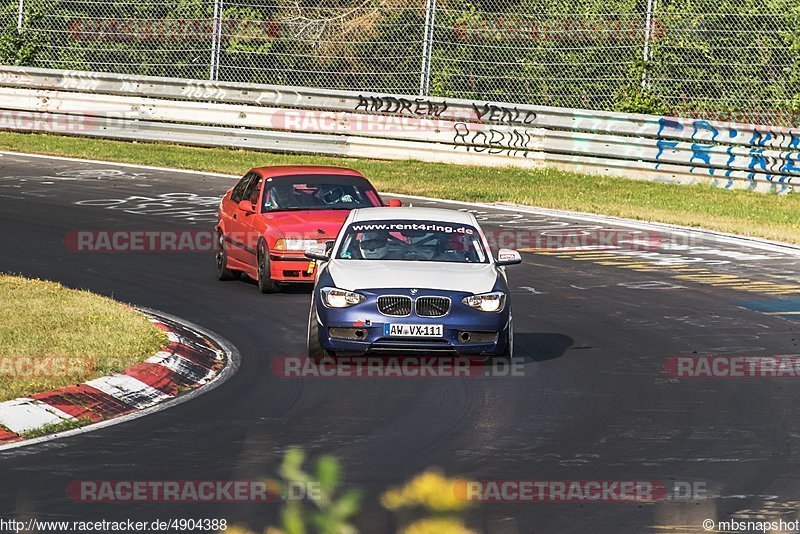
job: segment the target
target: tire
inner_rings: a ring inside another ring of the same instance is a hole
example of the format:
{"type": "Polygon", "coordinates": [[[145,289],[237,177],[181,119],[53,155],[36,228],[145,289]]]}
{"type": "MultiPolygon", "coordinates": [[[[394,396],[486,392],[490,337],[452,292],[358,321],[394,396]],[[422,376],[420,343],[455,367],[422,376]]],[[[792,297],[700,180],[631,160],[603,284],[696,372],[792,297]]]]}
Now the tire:
{"type": "Polygon", "coordinates": [[[328,355],[319,342],[318,331],[318,323],[316,317],[316,307],[313,301],[314,296],[312,294],[312,304],[310,309],[307,336],[307,343],[308,357],[314,359],[315,363],[328,355]]]}
{"type": "Polygon", "coordinates": [[[269,253],[264,242],[260,242],[258,247],[257,262],[258,267],[257,272],[257,279],[258,287],[261,293],[275,293],[279,291],[278,287],[270,277],[270,266],[269,253]]]}
{"type": "Polygon", "coordinates": [[[513,326],[513,317],[509,309],[509,325],[507,333],[507,339],[506,346],[503,353],[501,354],[501,358],[506,359],[510,361],[513,357],[513,333],[514,335],[513,326]]]}
{"type": "Polygon", "coordinates": [[[239,271],[232,270],[227,268],[227,251],[225,243],[224,235],[222,231],[217,231],[217,248],[215,252],[215,258],[217,277],[219,281],[228,281],[238,279],[240,275],[239,271]]]}

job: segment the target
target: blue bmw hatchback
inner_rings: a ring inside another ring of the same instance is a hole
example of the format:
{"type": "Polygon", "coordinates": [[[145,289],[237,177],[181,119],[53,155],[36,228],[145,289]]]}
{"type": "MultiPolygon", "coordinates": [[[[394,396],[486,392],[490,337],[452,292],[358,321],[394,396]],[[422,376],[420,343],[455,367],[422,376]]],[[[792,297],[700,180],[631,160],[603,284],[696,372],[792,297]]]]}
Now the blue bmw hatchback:
{"type": "Polygon", "coordinates": [[[495,259],[482,230],[471,213],[433,208],[367,208],[352,210],[335,241],[327,246],[309,249],[305,255],[319,263],[309,316],[308,353],[311,357],[334,356],[338,354],[445,354],[479,356],[513,355],[513,326],[511,300],[504,266],[521,263],[521,256],[514,250],[500,249],[495,259]]]}

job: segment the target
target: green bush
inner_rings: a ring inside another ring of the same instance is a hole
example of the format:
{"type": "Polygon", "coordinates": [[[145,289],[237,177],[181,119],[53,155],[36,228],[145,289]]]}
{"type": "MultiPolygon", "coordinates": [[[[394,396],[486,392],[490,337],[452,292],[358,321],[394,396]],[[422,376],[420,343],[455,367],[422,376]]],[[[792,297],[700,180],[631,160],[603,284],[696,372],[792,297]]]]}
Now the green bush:
{"type": "MultiPolygon", "coordinates": [[[[793,0],[654,0],[649,50],[645,53],[647,0],[438,0],[432,52],[431,95],[446,98],[463,98],[580,108],[681,115],[794,125],[800,109],[800,4],[793,0]]],[[[224,0],[218,58],[220,80],[397,93],[417,93],[421,76],[425,15],[425,0],[342,0],[335,2],[280,0],[255,4],[244,0],[224,0]]],[[[135,5],[128,2],[28,0],[24,31],[16,30],[17,3],[9,0],[0,11],[0,63],[202,79],[209,78],[214,38],[214,2],[210,0],[173,0],[135,5]]]]}
{"type": "MultiPolygon", "coordinates": [[[[18,29],[18,4],[8,3],[0,11],[0,24],[2,24],[2,33],[0,33],[0,65],[35,66],[37,59],[43,48],[44,44],[43,38],[39,33],[18,29]]],[[[43,13],[39,10],[28,10],[25,14],[25,26],[36,23],[43,18],[43,13]]]]}

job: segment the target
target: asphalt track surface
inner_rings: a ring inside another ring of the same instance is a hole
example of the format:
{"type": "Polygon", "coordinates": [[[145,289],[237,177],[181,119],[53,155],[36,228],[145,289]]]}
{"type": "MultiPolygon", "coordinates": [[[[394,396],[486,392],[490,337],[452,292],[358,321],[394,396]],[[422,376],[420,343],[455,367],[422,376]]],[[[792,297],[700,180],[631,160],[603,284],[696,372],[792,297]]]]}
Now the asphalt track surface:
{"type": "MultiPolygon", "coordinates": [[[[496,533],[537,533],[702,532],[701,520],[760,517],[794,519],[800,506],[799,379],[673,379],[664,374],[665,359],[677,355],[777,355],[798,353],[800,293],[794,293],[800,258],[787,254],[707,241],[647,258],[644,266],[551,254],[523,253],[525,264],[509,269],[514,305],[517,356],[524,362],[524,376],[445,379],[289,379],[276,377],[269,368],[272,358],[304,354],[309,291],[301,289],[263,296],[251,282],[217,282],[211,253],[78,253],[66,249],[63,238],[72,230],[127,230],[210,229],[218,199],[233,182],[228,178],[3,154],[0,158],[0,271],[42,277],[183,317],[227,338],[242,352],[241,369],[226,384],[189,402],[138,420],[77,436],[0,454],[0,517],[83,520],[222,518],[257,529],[278,523],[279,503],[80,503],[68,499],[65,487],[74,480],[246,480],[273,476],[287,446],[300,445],[312,455],[331,453],[342,461],[347,486],[362,487],[367,496],[358,524],[363,532],[392,532],[397,523],[378,503],[378,494],[430,466],[477,480],[651,480],[705,484],[708,499],[649,503],[589,502],[485,502],[468,513],[469,524],[478,531],[496,533]],[[783,291],[758,281],[782,284],[783,291]]],[[[480,216],[486,229],[574,228],[588,225],[576,220],[486,208],[480,216]]]]}

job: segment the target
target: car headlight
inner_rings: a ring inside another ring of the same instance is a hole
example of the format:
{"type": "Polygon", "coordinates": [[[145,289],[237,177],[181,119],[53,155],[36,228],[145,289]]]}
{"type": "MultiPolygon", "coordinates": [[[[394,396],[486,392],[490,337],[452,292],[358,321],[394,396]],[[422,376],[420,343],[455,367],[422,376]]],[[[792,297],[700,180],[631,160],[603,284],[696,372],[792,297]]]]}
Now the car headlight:
{"type": "Polygon", "coordinates": [[[366,300],[365,296],[359,293],[331,287],[321,288],[321,295],[323,304],[327,307],[332,308],[344,308],[352,306],[366,300]]]}
{"type": "Polygon", "coordinates": [[[276,241],[275,250],[286,251],[304,251],[318,244],[316,240],[310,239],[287,239],[281,238],[276,241]]]}
{"type": "Polygon", "coordinates": [[[493,292],[469,296],[462,299],[463,303],[475,309],[485,312],[498,312],[503,310],[506,296],[504,292],[493,292]]]}

